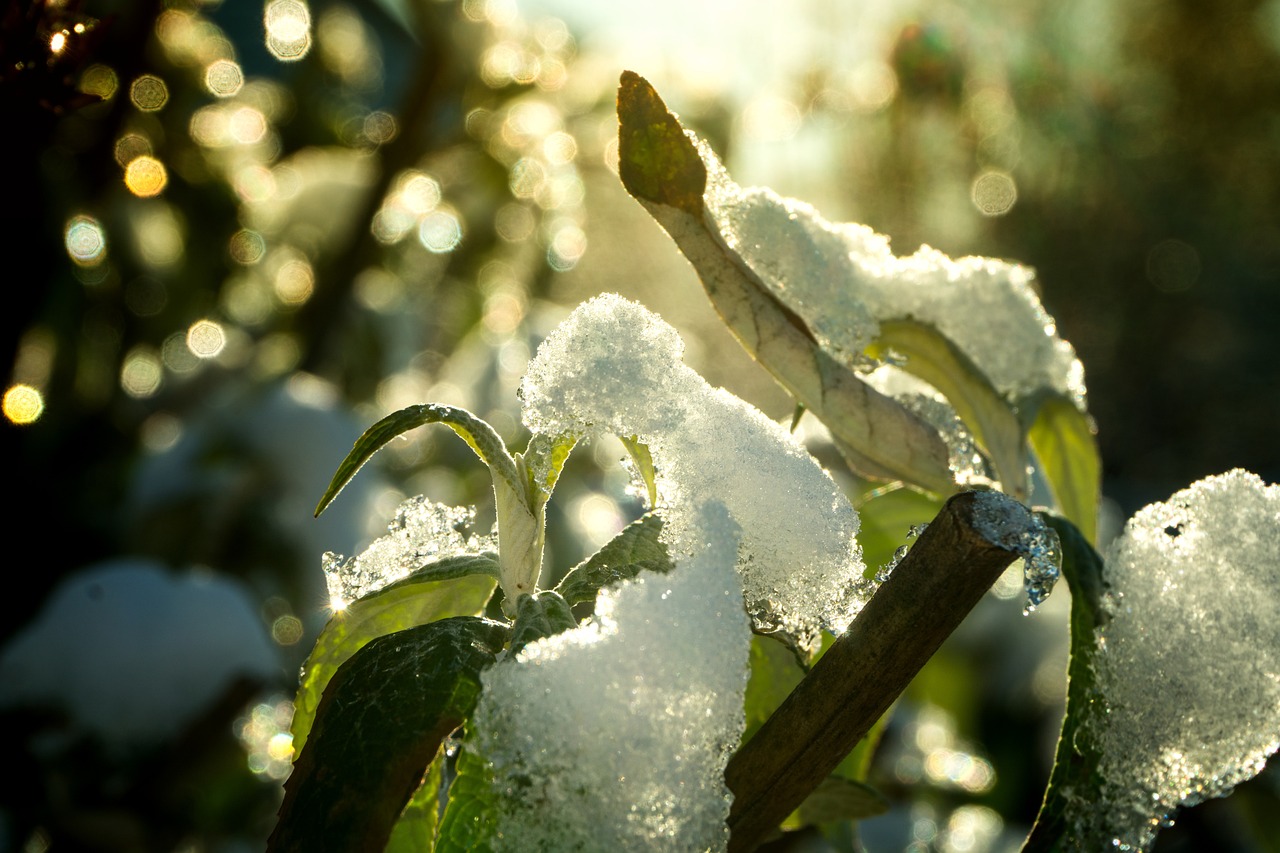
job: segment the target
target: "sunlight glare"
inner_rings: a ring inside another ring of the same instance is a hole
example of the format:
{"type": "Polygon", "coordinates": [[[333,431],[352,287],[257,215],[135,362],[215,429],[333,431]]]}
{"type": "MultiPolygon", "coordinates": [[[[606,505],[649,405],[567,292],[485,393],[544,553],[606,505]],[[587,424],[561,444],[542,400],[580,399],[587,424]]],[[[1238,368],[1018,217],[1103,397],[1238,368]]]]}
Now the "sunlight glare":
{"type": "Polygon", "coordinates": [[[10,387],[3,396],[2,408],[5,418],[16,425],[26,425],[34,422],[42,415],[44,408],[44,401],[42,393],[37,389],[29,385],[17,384],[10,387]]]}

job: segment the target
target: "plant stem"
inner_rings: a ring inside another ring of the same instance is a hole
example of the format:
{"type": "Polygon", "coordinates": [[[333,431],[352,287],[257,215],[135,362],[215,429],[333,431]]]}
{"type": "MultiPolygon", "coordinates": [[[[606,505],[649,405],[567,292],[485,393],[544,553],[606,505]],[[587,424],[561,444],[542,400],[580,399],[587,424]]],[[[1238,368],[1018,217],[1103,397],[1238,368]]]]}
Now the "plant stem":
{"type": "Polygon", "coordinates": [[[976,493],[966,492],[952,497],[848,628],[759,731],[731,759],[726,770],[726,783],[735,796],[729,818],[731,852],[752,850],[824,780],[876,722],[1017,555],[983,536],[975,528],[976,493]]]}

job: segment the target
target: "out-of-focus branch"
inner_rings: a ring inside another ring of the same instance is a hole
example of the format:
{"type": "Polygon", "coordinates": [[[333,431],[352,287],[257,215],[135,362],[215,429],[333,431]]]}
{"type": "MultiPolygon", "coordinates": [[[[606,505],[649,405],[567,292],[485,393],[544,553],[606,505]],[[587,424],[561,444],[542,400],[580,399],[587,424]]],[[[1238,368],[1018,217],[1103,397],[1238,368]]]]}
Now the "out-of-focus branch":
{"type": "Polygon", "coordinates": [[[301,369],[317,373],[349,306],[355,278],[370,261],[376,246],[369,226],[380,207],[394,177],[420,158],[426,130],[443,94],[449,91],[450,44],[447,31],[450,23],[445,17],[454,7],[435,4],[417,4],[418,62],[398,113],[399,134],[377,150],[373,181],[352,227],[343,244],[335,248],[331,261],[318,268],[313,296],[299,311],[295,325],[305,346],[300,364],[301,369]]]}

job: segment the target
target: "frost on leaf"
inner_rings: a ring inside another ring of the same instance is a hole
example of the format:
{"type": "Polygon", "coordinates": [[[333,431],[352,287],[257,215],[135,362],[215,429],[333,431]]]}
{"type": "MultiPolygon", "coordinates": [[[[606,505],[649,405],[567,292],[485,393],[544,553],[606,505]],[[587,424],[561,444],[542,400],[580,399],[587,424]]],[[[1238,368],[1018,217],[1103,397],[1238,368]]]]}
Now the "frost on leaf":
{"type": "Polygon", "coordinates": [[[1106,843],[1125,850],[1147,849],[1162,821],[1177,807],[1228,794],[1235,785],[1256,775],[1280,743],[1280,538],[1280,489],[1243,470],[1204,479],[1135,515],[1107,555],[1105,573],[1108,589],[1104,602],[1107,619],[1097,631],[1094,670],[1107,713],[1088,715],[1084,724],[1101,749],[1102,806],[1080,805],[1073,824],[1084,843],[1106,843]]]}
{"type": "Polygon", "coordinates": [[[674,329],[642,306],[612,294],[583,303],[540,347],[521,388],[526,426],[536,432],[589,434],[595,430],[639,438],[652,452],[660,505],[666,507],[664,535],[676,557],[693,549],[701,532],[694,520],[695,509],[710,500],[723,503],[743,532],[738,564],[747,605],[759,629],[780,631],[808,647],[823,626],[841,632],[871,593],[857,543],[858,516],[834,482],[783,428],[732,394],[712,387],[682,361],[683,343],[674,329]]]}
{"type": "Polygon", "coordinates": [[[1013,401],[1045,389],[1084,405],[1083,369],[1070,344],[1058,337],[1055,326],[1032,289],[1032,270],[991,258],[969,257],[954,259],[925,245],[911,256],[894,256],[888,238],[861,224],[829,222],[808,203],[782,197],[767,188],[744,188],[734,183],[707,144],[697,143],[708,173],[705,207],[727,243],[774,292],[776,296],[799,315],[827,349],[856,367],[866,361],[862,353],[879,335],[879,322],[906,317],[932,326],[962,350],[1001,393],[1013,401]]]}
{"type": "Polygon", "coordinates": [[[405,500],[398,508],[394,519],[388,526],[388,533],[377,539],[361,554],[346,559],[331,552],[324,554],[323,565],[332,608],[338,609],[407,576],[427,563],[455,556],[471,555],[498,550],[495,537],[469,534],[475,515],[474,509],[437,504],[422,496],[405,500]]]}
{"type": "Polygon", "coordinates": [[[530,643],[515,659],[501,662],[483,674],[484,692],[473,721],[476,750],[490,764],[500,806],[491,843],[496,850],[530,851],[663,849],[697,851],[726,849],[729,797],[723,770],[742,733],[750,631],[734,569],[739,532],[722,506],[712,504],[697,515],[699,535],[695,550],[666,575],[647,573],[599,595],[593,620],[576,629],[530,643]]]}

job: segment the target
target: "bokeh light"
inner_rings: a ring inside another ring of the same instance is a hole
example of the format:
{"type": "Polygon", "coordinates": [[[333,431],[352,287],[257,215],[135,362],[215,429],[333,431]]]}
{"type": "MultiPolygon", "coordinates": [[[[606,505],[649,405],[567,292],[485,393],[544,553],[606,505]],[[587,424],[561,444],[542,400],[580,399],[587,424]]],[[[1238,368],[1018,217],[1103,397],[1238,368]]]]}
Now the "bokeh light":
{"type": "Polygon", "coordinates": [[[971,187],[971,199],[975,207],[985,216],[993,217],[1005,215],[1012,209],[1017,199],[1017,189],[1013,178],[1007,173],[996,171],[987,171],[977,177],[971,187]]]}
{"type": "Polygon", "coordinates": [[[241,229],[231,236],[229,241],[228,250],[229,255],[236,263],[247,266],[257,264],[262,258],[265,252],[265,242],[263,238],[258,232],[247,229],[241,229]]]}
{"type": "Polygon", "coordinates": [[[238,721],[235,728],[240,741],[247,754],[247,766],[255,774],[279,781],[286,778],[292,768],[293,753],[292,738],[289,731],[294,711],[293,703],[285,698],[255,705],[248,717],[238,721]]]}
{"type": "Polygon", "coordinates": [[[275,293],[281,302],[288,307],[300,305],[309,299],[314,289],[315,277],[312,267],[305,259],[297,258],[284,262],[276,273],[273,284],[275,293]]]}
{"type": "Polygon", "coordinates": [[[68,221],[64,231],[64,241],[69,257],[78,265],[84,267],[96,266],[106,257],[107,245],[104,231],[100,222],[95,218],[83,215],[76,215],[68,221]]]}
{"type": "Polygon", "coordinates": [[[458,246],[462,237],[462,228],[458,216],[451,210],[442,208],[434,211],[423,218],[418,229],[418,238],[422,245],[430,251],[437,254],[450,252],[458,246]]]}
{"type": "Polygon", "coordinates": [[[284,614],[273,620],[271,627],[271,634],[274,641],[281,645],[288,646],[294,645],[302,639],[304,632],[303,625],[300,619],[292,614],[284,614]]]}
{"type": "Polygon", "coordinates": [[[244,84],[244,78],[242,70],[236,62],[226,59],[219,59],[210,64],[205,70],[205,84],[210,93],[218,97],[224,98],[239,94],[244,84]]]}
{"type": "Polygon", "coordinates": [[[126,133],[118,138],[114,146],[114,156],[117,163],[123,168],[138,157],[151,155],[153,150],[150,140],[146,137],[137,133],[126,133]]]}
{"type": "Polygon", "coordinates": [[[168,88],[164,80],[154,75],[146,74],[135,79],[130,87],[130,100],[138,110],[145,112],[154,112],[164,108],[169,98],[168,88]]]}
{"type": "Polygon", "coordinates": [[[227,339],[226,332],[220,324],[208,319],[203,319],[195,322],[189,328],[186,335],[186,346],[192,355],[200,359],[210,359],[219,355],[226,345],[227,339]]]}
{"type": "Polygon", "coordinates": [[[38,420],[44,410],[44,401],[42,393],[37,388],[24,384],[16,384],[8,388],[3,396],[2,407],[5,418],[16,425],[25,425],[30,424],[38,420]]]}
{"type": "Polygon", "coordinates": [[[124,179],[127,187],[135,195],[142,198],[149,198],[160,194],[167,184],[168,179],[167,172],[162,162],[153,157],[144,155],[133,159],[126,167],[124,179]]]}
{"type": "Polygon", "coordinates": [[[160,388],[163,377],[163,364],[158,354],[150,347],[140,345],[129,352],[121,365],[120,384],[125,393],[136,399],[144,399],[153,396],[160,388]]]}
{"type": "Polygon", "coordinates": [[[309,52],[312,43],[310,10],[307,5],[299,0],[270,0],[264,10],[264,22],[266,30],[266,47],[277,60],[288,62],[300,60],[309,52]]]}
{"type": "Polygon", "coordinates": [[[113,97],[119,88],[119,81],[118,76],[114,70],[108,66],[101,64],[92,64],[81,75],[79,86],[79,91],[107,100],[113,97]]]}
{"type": "Polygon", "coordinates": [[[384,144],[394,139],[398,132],[397,123],[393,115],[384,111],[374,111],[365,117],[363,124],[363,133],[368,140],[377,145],[384,144]]]}
{"type": "Polygon", "coordinates": [[[898,92],[898,78],[889,64],[878,58],[868,58],[857,65],[850,74],[848,80],[848,88],[854,107],[861,112],[872,112],[882,109],[892,102],[898,92]]]}

